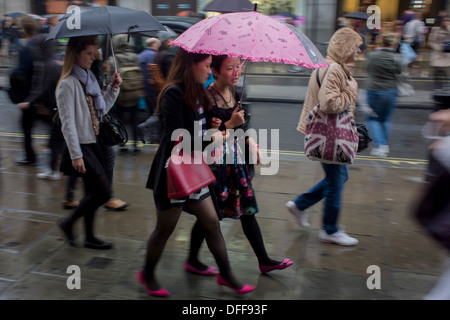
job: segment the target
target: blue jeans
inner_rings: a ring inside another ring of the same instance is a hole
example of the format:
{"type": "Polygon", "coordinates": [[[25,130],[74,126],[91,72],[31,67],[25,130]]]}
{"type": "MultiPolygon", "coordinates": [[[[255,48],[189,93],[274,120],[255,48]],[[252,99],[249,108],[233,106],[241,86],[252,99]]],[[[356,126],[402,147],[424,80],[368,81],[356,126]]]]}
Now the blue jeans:
{"type": "Polygon", "coordinates": [[[397,89],[392,90],[378,91],[367,91],[367,102],[369,105],[378,116],[379,117],[367,116],[367,123],[369,130],[372,134],[375,146],[388,145],[391,131],[392,121],[391,123],[392,113],[396,105],[397,89]]]}
{"type": "Polygon", "coordinates": [[[325,173],[325,178],[323,179],[307,192],[300,195],[293,201],[300,210],[305,210],[325,198],[323,221],[323,228],[329,235],[338,231],[337,223],[341,204],[342,191],[343,191],[345,182],[348,180],[348,170],[346,165],[329,164],[321,163],[323,169],[325,173]]]}

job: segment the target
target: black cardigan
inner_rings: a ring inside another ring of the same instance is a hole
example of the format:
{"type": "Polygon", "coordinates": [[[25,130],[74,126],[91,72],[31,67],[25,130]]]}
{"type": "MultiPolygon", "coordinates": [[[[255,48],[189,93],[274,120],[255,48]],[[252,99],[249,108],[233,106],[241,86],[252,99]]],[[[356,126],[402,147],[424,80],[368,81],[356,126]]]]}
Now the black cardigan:
{"type": "MultiPolygon", "coordinates": [[[[161,101],[160,110],[162,125],[162,132],[160,145],[156,153],[152,163],[147,182],[146,187],[153,190],[155,204],[158,210],[167,210],[171,208],[170,200],[167,196],[167,187],[165,165],[167,160],[170,156],[175,143],[170,139],[174,130],[182,128],[188,130],[191,136],[197,135],[194,124],[199,120],[199,115],[186,104],[184,97],[184,92],[179,86],[172,86],[167,89],[164,94],[161,101]]],[[[201,143],[204,149],[211,141],[201,143]]],[[[191,139],[193,151],[194,139],[191,139]]]]}

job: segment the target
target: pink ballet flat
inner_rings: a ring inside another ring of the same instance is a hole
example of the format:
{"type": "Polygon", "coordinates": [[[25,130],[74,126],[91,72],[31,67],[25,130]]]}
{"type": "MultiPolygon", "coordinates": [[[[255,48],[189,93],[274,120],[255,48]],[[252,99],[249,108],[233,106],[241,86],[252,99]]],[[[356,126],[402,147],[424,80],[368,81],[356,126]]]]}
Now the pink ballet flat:
{"type": "Polygon", "coordinates": [[[207,269],[203,271],[201,271],[189,264],[187,260],[184,264],[185,270],[189,272],[201,275],[207,276],[212,275],[216,275],[219,273],[215,267],[211,266],[207,267],[207,269]]]}
{"type": "Polygon", "coordinates": [[[260,264],[259,267],[261,273],[267,273],[274,270],[281,270],[286,268],[292,265],[294,263],[287,258],[283,260],[283,262],[277,265],[271,266],[264,266],[260,264]]]}
{"type": "Polygon", "coordinates": [[[225,286],[230,288],[234,291],[239,294],[245,294],[253,291],[257,288],[256,287],[248,284],[244,284],[244,286],[240,289],[238,289],[234,287],[221,277],[219,273],[217,276],[217,283],[222,286],[225,286]]]}
{"type": "Polygon", "coordinates": [[[166,289],[162,288],[161,288],[157,290],[151,290],[149,289],[145,280],[142,273],[142,270],[140,270],[136,273],[136,277],[139,282],[143,285],[148,293],[149,294],[153,296],[160,297],[166,297],[170,295],[170,294],[166,289]]]}

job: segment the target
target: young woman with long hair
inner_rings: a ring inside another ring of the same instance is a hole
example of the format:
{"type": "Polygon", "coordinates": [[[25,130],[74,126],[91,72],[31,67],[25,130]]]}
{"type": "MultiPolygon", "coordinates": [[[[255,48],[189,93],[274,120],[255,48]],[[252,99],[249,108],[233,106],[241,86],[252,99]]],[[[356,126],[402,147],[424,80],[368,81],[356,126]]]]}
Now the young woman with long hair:
{"type": "MultiPolygon", "coordinates": [[[[203,86],[210,74],[211,55],[189,53],[179,47],[174,60],[167,81],[158,98],[158,108],[162,121],[162,132],[161,143],[155,155],[148,178],[147,188],[153,189],[154,199],[157,210],[157,221],[156,226],[148,241],[146,258],[143,270],[137,272],[136,277],[151,296],[168,296],[169,292],[161,287],[155,276],[155,270],[166,243],[175,228],[182,211],[186,211],[195,215],[205,231],[206,242],[218,265],[220,272],[217,276],[218,285],[226,286],[241,294],[253,291],[256,287],[241,284],[233,275],[230,267],[225,242],[220,229],[218,216],[210,196],[208,187],[203,188],[183,199],[168,199],[165,165],[172,152],[175,142],[171,134],[178,129],[184,129],[189,132],[192,144],[195,137],[202,137],[206,130],[205,109],[209,109],[210,103],[203,86]]],[[[219,131],[215,138],[222,140],[222,135],[219,131]]],[[[204,147],[212,141],[204,143],[204,147]]]]}
{"type": "Polygon", "coordinates": [[[56,98],[61,124],[61,128],[66,144],[61,163],[61,171],[70,176],[75,173],[82,177],[84,183],[85,195],[71,215],[58,223],[70,245],[75,246],[73,231],[73,225],[79,218],[84,217],[85,235],[85,247],[95,249],[112,249],[112,244],[99,239],[94,236],[94,218],[96,210],[109,200],[111,192],[108,178],[105,169],[104,149],[98,135],[101,121],[113,105],[118,95],[122,80],[119,74],[115,73],[112,77],[112,81],[103,94],[97,81],[90,68],[95,59],[95,54],[98,44],[98,37],[74,37],[69,40],[67,47],[61,76],[56,89],[56,98]]]}

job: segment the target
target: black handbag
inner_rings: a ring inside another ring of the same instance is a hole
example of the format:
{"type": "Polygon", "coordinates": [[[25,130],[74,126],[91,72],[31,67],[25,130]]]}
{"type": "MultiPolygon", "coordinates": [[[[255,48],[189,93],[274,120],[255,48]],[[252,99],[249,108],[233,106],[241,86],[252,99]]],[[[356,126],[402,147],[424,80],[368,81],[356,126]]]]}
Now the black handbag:
{"type": "Polygon", "coordinates": [[[99,132],[99,136],[103,144],[107,146],[111,146],[118,145],[123,146],[127,143],[128,139],[128,134],[126,128],[121,120],[113,113],[109,113],[103,117],[103,121],[101,122],[99,132]]]}
{"type": "Polygon", "coordinates": [[[443,52],[450,52],[450,42],[449,40],[445,40],[447,41],[444,41],[442,45],[443,47],[443,52]]]}
{"type": "Polygon", "coordinates": [[[369,133],[365,124],[361,123],[356,123],[358,135],[359,137],[358,149],[357,151],[358,153],[368,148],[369,144],[372,140],[370,137],[369,133]]]}

